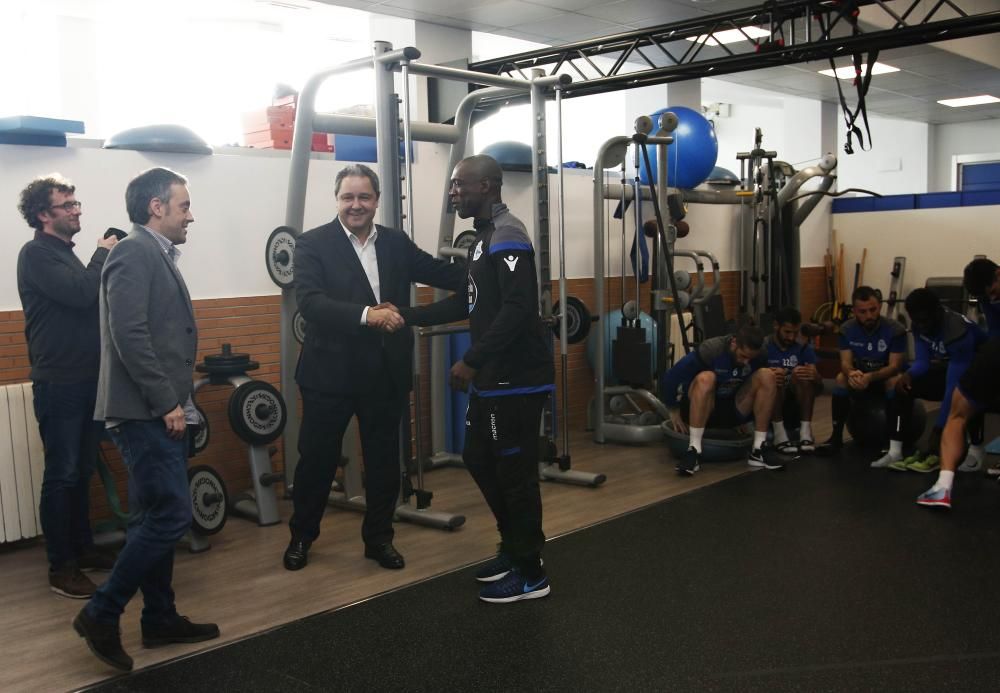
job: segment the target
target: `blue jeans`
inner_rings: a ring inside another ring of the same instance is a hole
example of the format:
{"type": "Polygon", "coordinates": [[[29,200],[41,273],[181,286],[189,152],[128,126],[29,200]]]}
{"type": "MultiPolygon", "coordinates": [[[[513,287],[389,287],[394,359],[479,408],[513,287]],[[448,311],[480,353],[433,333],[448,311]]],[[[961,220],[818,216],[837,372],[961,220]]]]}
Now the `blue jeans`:
{"type": "Polygon", "coordinates": [[[68,384],[37,381],[33,383],[33,406],[44,448],[45,460],[39,512],[50,568],[56,569],[75,564],[82,551],[93,543],[89,519],[89,485],[96,463],[102,424],[93,420],[97,387],[96,381],[68,384]]]}
{"type": "Polygon", "coordinates": [[[121,453],[129,474],[128,488],[129,520],[126,542],[108,579],[99,588],[86,607],[88,614],[95,620],[105,623],[117,623],[127,604],[138,590],[142,590],[144,601],[142,622],[148,625],[159,625],[170,621],[176,614],[173,591],[171,587],[175,545],[190,527],[192,520],[192,508],[187,475],[187,440],[170,440],[162,420],[126,421],[107,431],[121,453]]]}

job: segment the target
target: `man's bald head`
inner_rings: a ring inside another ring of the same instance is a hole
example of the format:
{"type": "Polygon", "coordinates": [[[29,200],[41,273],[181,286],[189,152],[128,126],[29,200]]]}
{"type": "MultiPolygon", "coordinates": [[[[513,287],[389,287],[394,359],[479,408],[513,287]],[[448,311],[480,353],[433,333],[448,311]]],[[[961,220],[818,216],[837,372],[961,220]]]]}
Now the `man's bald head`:
{"type": "Polygon", "coordinates": [[[463,167],[463,173],[467,173],[470,177],[474,177],[480,179],[488,179],[494,187],[498,188],[502,186],[503,176],[502,169],[498,163],[493,157],[486,155],[475,155],[466,158],[459,162],[459,166],[463,167]]]}
{"type": "Polygon", "coordinates": [[[496,160],[486,155],[476,155],[461,160],[454,169],[449,190],[449,200],[460,217],[486,219],[491,217],[493,204],[501,202],[502,170],[496,160]]]}

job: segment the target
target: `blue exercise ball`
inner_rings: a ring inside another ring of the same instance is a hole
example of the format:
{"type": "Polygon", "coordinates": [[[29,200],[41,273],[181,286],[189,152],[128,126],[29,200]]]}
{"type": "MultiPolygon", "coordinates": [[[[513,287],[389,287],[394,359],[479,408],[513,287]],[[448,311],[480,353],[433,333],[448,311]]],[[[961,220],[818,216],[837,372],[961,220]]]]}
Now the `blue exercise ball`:
{"type": "MultiPolygon", "coordinates": [[[[606,382],[612,384],[617,383],[617,379],[614,375],[612,363],[612,340],[617,336],[617,327],[621,326],[622,313],[620,309],[608,313],[600,321],[603,329],[591,329],[587,341],[587,357],[592,370],[596,371],[596,340],[602,338],[602,333],[605,345],[604,361],[606,382]]],[[[640,324],[646,334],[646,339],[651,345],[651,352],[655,360],[657,344],[656,320],[643,311],[640,315],[640,324]]],[[[650,367],[652,373],[652,363],[650,367]]]]}
{"type": "MultiPolygon", "coordinates": [[[[701,113],[687,107],[668,107],[655,112],[651,117],[654,123],[654,133],[658,126],[660,115],[668,111],[673,113],[678,118],[678,125],[673,134],[674,142],[667,146],[667,177],[669,186],[685,189],[694,188],[707,179],[715,167],[718,155],[718,143],[714,127],[701,113]]],[[[654,184],[657,180],[657,146],[647,146],[654,184]]],[[[640,179],[643,184],[649,184],[644,161],[640,161],[640,179]]]]}
{"type": "Polygon", "coordinates": [[[532,149],[528,144],[514,141],[501,141],[486,146],[480,153],[490,156],[496,160],[503,170],[507,171],[528,172],[532,171],[532,149]]]}

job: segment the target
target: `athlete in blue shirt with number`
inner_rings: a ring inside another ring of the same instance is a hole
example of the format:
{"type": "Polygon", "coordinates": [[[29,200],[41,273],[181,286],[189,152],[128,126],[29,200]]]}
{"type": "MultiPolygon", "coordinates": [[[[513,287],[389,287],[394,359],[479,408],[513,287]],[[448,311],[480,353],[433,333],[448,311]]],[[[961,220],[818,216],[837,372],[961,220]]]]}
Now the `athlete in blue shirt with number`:
{"type": "Polygon", "coordinates": [[[985,334],[967,318],[943,306],[937,296],[927,288],[917,288],[905,298],[905,306],[912,323],[916,359],[895,383],[895,395],[889,406],[890,440],[902,442],[904,434],[909,431],[914,398],[942,402],[926,454],[919,451],[903,460],[901,456],[891,459],[888,468],[898,471],[932,472],[940,466],[938,454],[941,433],[949,414],[953,391],[962,375],[968,368],[978,347],[986,340],[985,334]]]}
{"type": "Polygon", "coordinates": [[[881,316],[881,297],[871,286],[859,286],[852,294],[853,318],[840,326],[840,368],[832,394],[833,433],[830,440],[817,448],[818,454],[834,454],[843,446],[843,431],[850,412],[852,398],[859,396],[882,396],[892,391],[894,380],[904,365],[906,346],[906,329],[898,322],[890,318],[881,316]]]}
{"type": "Polygon", "coordinates": [[[812,453],[815,449],[811,425],[815,398],[822,390],[822,379],[816,368],[816,355],[810,343],[798,341],[802,319],[799,310],[787,306],[775,315],[774,333],[765,340],[767,364],[775,374],[777,391],[774,410],[772,417],[773,441],[776,450],[785,454],[812,453]],[[800,422],[798,443],[790,441],[784,423],[786,419],[800,422]]]}
{"type": "Polygon", "coordinates": [[[755,430],[752,450],[747,461],[750,466],[775,470],[784,466],[765,452],[766,436],[774,405],[776,389],[774,372],[767,368],[763,348],[763,333],[756,326],[743,326],[735,334],[707,339],[679,361],[662,377],[660,395],[667,407],[675,430],[690,435],[689,449],[675,467],[680,474],[692,475],[700,468],[703,435],[706,427],[731,428],[754,420],[755,430]]]}
{"type": "MultiPolygon", "coordinates": [[[[976,258],[965,267],[963,284],[969,295],[976,298],[978,309],[985,319],[988,337],[993,338],[1000,338],[1000,267],[992,260],[985,258],[976,258]]],[[[985,456],[984,435],[984,414],[980,410],[968,420],[968,433],[971,445],[965,460],[958,468],[959,471],[977,471],[981,468],[985,456]]],[[[1000,476],[1000,462],[987,469],[987,474],[991,476],[1000,476]]]]}

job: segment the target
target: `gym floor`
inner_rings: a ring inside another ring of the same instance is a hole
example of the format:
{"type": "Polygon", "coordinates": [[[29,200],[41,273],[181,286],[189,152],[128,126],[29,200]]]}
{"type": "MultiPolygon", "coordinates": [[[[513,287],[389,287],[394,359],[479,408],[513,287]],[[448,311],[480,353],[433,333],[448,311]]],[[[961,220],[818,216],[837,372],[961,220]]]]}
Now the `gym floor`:
{"type": "MultiPolygon", "coordinates": [[[[397,522],[395,544],[408,560],[404,571],[386,571],[363,557],[360,535],[361,514],[330,508],[324,517],[321,536],[312,549],[308,567],[291,574],[280,563],[289,538],[287,521],[291,514],[291,502],[280,501],[282,524],[265,528],[232,516],[220,534],[211,537],[212,549],[197,556],[178,549],[174,582],[179,611],[192,619],[219,622],[222,638],[211,643],[146,650],[141,647],[138,625],[141,597],[134,598],[122,620],[124,648],[135,658],[135,670],[232,642],[327,610],[336,609],[484,560],[495,552],[495,522],[466,470],[441,468],[426,475],[426,486],[434,491],[433,508],[466,515],[466,525],[451,533],[397,522]]],[[[78,689],[104,680],[116,673],[95,659],[69,624],[84,602],[58,597],[48,589],[44,548],[38,540],[11,547],[0,547],[0,594],[4,594],[0,646],[6,665],[0,669],[0,691],[78,689]]],[[[573,468],[607,474],[607,483],[596,489],[548,483],[542,484],[546,534],[551,538],[586,527],[668,498],[746,472],[745,463],[707,464],[695,478],[678,478],[664,446],[599,446],[583,431],[574,436],[572,451],[573,468]]],[[[478,602],[474,594],[468,596],[470,609],[478,602]]],[[[105,578],[103,573],[90,574],[96,582],[105,578]]]]}
{"type": "MultiPolygon", "coordinates": [[[[361,557],[358,514],[329,511],[307,569],[290,575],[279,565],[288,527],[261,528],[233,517],[206,554],[178,553],[175,583],[181,613],[220,624],[224,638],[209,645],[143,650],[138,641],[138,600],[123,618],[124,644],[142,671],[115,680],[68,627],[81,603],[56,597],[46,589],[43,548],[37,543],[0,552],[0,586],[6,597],[0,642],[8,662],[0,674],[0,690],[67,690],[105,682],[108,690],[244,689],[545,690],[679,689],[842,690],[849,688],[906,689],[901,683],[940,682],[984,690],[986,673],[1000,672],[1000,655],[988,648],[997,619],[977,607],[990,593],[993,567],[987,547],[995,545],[999,491],[978,479],[960,480],[956,510],[946,519],[914,506],[912,500],[930,478],[868,471],[865,458],[849,451],[839,462],[801,460],[783,474],[747,474],[743,463],[708,464],[692,479],[678,478],[662,447],[596,446],[581,432],[573,449],[575,467],[608,474],[608,484],[598,489],[543,484],[553,597],[540,603],[495,607],[478,603],[467,566],[491,555],[495,529],[477,491],[463,470],[438,470],[427,476],[438,508],[467,515],[467,525],[453,533],[397,524],[397,544],[408,558],[405,571],[384,571],[361,557]],[[535,627],[537,612],[542,639],[520,675],[509,669],[509,633],[535,627]],[[359,661],[370,643],[384,642],[387,631],[397,633],[377,675],[359,661]],[[965,584],[957,604],[946,587],[965,584]]],[[[821,400],[816,421],[828,422],[828,399],[821,400]]],[[[828,436],[829,424],[817,424],[817,439],[828,436]]]]}

